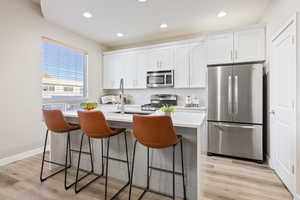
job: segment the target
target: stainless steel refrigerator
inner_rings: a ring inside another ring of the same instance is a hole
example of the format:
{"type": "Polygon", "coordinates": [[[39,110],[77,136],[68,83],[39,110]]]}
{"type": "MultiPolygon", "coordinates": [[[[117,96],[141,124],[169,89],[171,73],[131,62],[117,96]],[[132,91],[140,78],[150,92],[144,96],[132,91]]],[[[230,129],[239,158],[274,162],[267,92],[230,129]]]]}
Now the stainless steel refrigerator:
{"type": "Polygon", "coordinates": [[[263,159],[263,64],[259,63],[260,64],[245,64],[235,65],[213,66],[208,66],[208,154],[216,154],[262,161],[263,159]]]}

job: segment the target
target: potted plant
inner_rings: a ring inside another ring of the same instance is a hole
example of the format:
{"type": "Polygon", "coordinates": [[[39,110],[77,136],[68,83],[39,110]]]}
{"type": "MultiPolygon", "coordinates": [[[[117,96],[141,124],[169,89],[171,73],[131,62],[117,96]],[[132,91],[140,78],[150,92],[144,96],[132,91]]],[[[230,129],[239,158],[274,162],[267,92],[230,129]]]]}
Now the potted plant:
{"type": "Polygon", "coordinates": [[[165,105],[161,107],[161,109],[164,113],[165,115],[170,116],[171,116],[171,113],[174,113],[175,109],[174,106],[171,106],[165,105]]]}

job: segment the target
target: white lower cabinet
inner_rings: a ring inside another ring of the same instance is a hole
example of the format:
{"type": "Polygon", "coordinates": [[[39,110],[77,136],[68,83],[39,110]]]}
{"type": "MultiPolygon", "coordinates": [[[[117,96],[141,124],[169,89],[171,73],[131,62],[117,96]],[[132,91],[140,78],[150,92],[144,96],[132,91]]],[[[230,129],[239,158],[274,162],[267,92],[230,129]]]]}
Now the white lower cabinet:
{"type": "Polygon", "coordinates": [[[175,52],[175,88],[202,88],[206,86],[206,51],[204,42],[200,42],[194,44],[184,45],[176,47],[175,52]]]}

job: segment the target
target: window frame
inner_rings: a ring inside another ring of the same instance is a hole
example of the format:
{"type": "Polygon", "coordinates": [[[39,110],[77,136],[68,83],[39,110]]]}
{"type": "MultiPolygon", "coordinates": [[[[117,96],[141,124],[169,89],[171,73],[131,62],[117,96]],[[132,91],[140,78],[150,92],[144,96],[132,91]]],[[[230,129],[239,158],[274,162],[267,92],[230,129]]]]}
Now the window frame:
{"type": "MultiPolygon", "coordinates": [[[[79,52],[85,55],[84,57],[85,59],[84,63],[83,78],[83,96],[77,97],[79,96],[55,96],[51,98],[44,98],[42,93],[42,102],[45,103],[68,103],[79,102],[84,101],[88,99],[88,58],[89,56],[87,51],[65,44],[59,41],[48,38],[43,36],[42,38],[41,36],[41,59],[42,75],[43,73],[43,58],[44,54],[43,43],[45,42],[49,42],[62,47],[71,49],[79,52]]],[[[41,85],[42,91],[43,93],[43,80],[41,80],[41,85]]]]}

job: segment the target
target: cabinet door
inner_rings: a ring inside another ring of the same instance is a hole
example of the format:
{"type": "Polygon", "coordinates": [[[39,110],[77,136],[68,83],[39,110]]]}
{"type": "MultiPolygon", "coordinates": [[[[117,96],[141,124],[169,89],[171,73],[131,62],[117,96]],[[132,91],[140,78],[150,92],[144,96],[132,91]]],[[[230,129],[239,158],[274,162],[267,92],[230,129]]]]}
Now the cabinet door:
{"type": "Polygon", "coordinates": [[[138,88],[142,89],[146,88],[146,76],[147,56],[146,52],[138,52],[136,56],[136,71],[135,75],[136,79],[135,78],[134,88],[138,88]]]}
{"type": "Polygon", "coordinates": [[[117,56],[115,55],[106,55],[104,56],[103,67],[103,89],[116,89],[117,87],[117,79],[120,79],[120,74],[118,70],[119,62],[119,60],[117,56]]]}
{"type": "Polygon", "coordinates": [[[206,86],[207,63],[206,54],[205,43],[198,43],[200,44],[193,45],[190,50],[190,68],[189,72],[190,82],[189,81],[190,88],[205,88],[206,86]]]}
{"type": "Polygon", "coordinates": [[[132,89],[135,87],[136,81],[136,54],[134,53],[131,53],[127,54],[121,55],[121,62],[120,66],[121,78],[125,79],[124,80],[124,88],[128,89],[132,89]]]}
{"type": "Polygon", "coordinates": [[[163,48],[159,50],[159,56],[158,54],[160,64],[159,67],[160,70],[167,70],[174,69],[174,49],[173,47],[169,47],[167,48],[163,48]]]}
{"type": "Polygon", "coordinates": [[[259,28],[255,29],[239,31],[234,33],[234,45],[235,49],[234,56],[235,62],[239,63],[244,62],[261,61],[265,60],[265,29],[263,28],[259,28]]]}
{"type": "Polygon", "coordinates": [[[104,55],[103,58],[103,64],[102,79],[103,89],[111,89],[112,87],[110,76],[111,72],[110,73],[111,67],[110,68],[112,61],[112,60],[110,55],[104,55]]]}
{"type": "Polygon", "coordinates": [[[184,46],[179,46],[175,48],[175,73],[174,71],[175,76],[174,78],[175,84],[175,88],[188,88],[189,86],[189,75],[190,75],[189,71],[190,71],[189,67],[190,49],[190,45],[182,45],[184,46]]]}
{"type": "Polygon", "coordinates": [[[209,37],[207,43],[208,63],[209,65],[218,64],[222,64],[233,63],[233,52],[234,46],[233,37],[233,33],[224,33],[226,34],[213,35],[209,37]]]}
{"type": "Polygon", "coordinates": [[[174,49],[170,47],[166,47],[162,48],[157,48],[149,51],[148,56],[148,67],[147,67],[149,70],[150,71],[169,70],[174,68],[174,49]]]}

